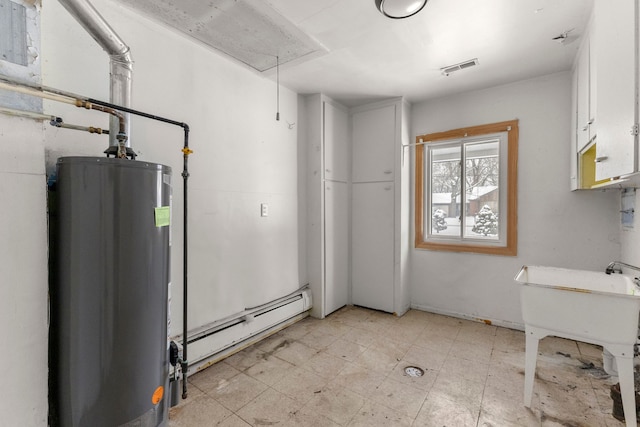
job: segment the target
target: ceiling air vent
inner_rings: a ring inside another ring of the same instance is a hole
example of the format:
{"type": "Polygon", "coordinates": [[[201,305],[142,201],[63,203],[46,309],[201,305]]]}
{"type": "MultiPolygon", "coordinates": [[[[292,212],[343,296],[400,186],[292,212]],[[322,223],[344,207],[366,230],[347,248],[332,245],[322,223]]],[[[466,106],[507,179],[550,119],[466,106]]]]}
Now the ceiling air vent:
{"type": "Polygon", "coordinates": [[[444,67],[440,69],[442,74],[448,77],[451,73],[468,68],[478,65],[478,60],[479,59],[476,58],[469,60],[457,64],[444,67]]]}

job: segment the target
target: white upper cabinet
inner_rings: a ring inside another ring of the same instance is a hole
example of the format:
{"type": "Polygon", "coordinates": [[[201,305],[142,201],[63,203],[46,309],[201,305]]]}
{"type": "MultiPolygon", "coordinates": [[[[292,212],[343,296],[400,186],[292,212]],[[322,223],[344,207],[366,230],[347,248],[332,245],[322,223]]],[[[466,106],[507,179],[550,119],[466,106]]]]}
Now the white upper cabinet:
{"type": "Polygon", "coordinates": [[[596,180],[606,179],[637,172],[637,153],[633,129],[635,124],[636,106],[636,77],[637,67],[636,46],[637,42],[635,30],[637,9],[636,0],[620,0],[613,2],[609,0],[596,0],[594,4],[594,14],[595,36],[591,40],[595,45],[597,106],[596,169],[596,180]]]}
{"type": "Polygon", "coordinates": [[[324,120],[324,178],[333,181],[347,182],[349,178],[349,154],[350,150],[349,141],[349,119],[346,110],[329,102],[325,101],[323,104],[324,112],[323,116],[324,120]]]}
{"type": "Polygon", "coordinates": [[[397,130],[396,115],[396,104],[383,107],[359,112],[352,114],[353,138],[353,152],[358,153],[353,156],[352,171],[353,182],[365,182],[388,181],[394,180],[394,168],[397,130]]]}
{"type": "Polygon", "coordinates": [[[595,79],[593,74],[591,65],[593,62],[590,48],[592,45],[590,42],[589,35],[585,35],[583,42],[578,54],[575,73],[577,88],[576,103],[577,101],[577,120],[576,124],[577,150],[582,150],[595,135],[595,105],[592,105],[591,98],[595,98],[595,90],[591,90],[595,85],[595,79]]]}

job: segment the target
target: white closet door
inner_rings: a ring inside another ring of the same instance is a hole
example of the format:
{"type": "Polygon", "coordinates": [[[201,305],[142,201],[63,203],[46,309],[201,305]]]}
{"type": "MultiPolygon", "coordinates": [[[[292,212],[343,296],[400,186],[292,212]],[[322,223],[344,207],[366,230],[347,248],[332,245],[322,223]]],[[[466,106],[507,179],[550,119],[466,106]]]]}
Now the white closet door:
{"type": "Polygon", "coordinates": [[[330,180],[347,182],[349,175],[349,136],[348,113],[336,107],[330,103],[324,102],[324,178],[330,180]]]}
{"type": "Polygon", "coordinates": [[[394,180],[394,153],[396,129],[396,105],[390,105],[385,107],[354,113],[352,117],[353,135],[353,182],[388,181],[394,180]]]}
{"type": "Polygon", "coordinates": [[[353,196],[352,211],[352,303],[357,305],[393,313],[394,301],[394,285],[393,281],[394,263],[394,195],[393,182],[376,182],[374,183],[354,183],[352,187],[353,196]]]}
{"type": "Polygon", "coordinates": [[[325,182],[325,308],[324,313],[327,315],[342,307],[348,303],[349,254],[348,227],[348,188],[346,183],[340,182],[325,182]]]}

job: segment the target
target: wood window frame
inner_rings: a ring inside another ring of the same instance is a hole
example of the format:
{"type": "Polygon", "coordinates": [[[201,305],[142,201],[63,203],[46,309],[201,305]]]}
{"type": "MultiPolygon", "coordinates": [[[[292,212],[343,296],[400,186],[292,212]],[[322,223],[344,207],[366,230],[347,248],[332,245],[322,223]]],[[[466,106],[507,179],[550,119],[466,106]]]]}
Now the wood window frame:
{"type": "Polygon", "coordinates": [[[416,136],[415,165],[415,248],[423,249],[458,252],[467,252],[508,256],[517,256],[517,177],[518,155],[518,140],[519,134],[518,119],[508,121],[462,128],[441,132],[416,136]],[[424,153],[426,144],[434,142],[499,133],[507,131],[507,190],[503,193],[507,198],[507,219],[506,240],[503,245],[455,242],[430,241],[425,239],[424,203],[425,175],[424,153]]]}

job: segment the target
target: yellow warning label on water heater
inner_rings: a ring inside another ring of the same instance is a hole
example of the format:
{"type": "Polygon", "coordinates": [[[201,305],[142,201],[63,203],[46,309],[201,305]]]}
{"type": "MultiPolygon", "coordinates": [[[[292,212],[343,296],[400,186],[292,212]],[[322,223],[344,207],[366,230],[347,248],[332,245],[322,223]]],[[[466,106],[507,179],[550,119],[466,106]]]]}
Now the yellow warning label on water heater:
{"type": "Polygon", "coordinates": [[[155,223],[156,227],[161,227],[170,225],[170,206],[164,206],[160,207],[155,207],[155,223]]]}

